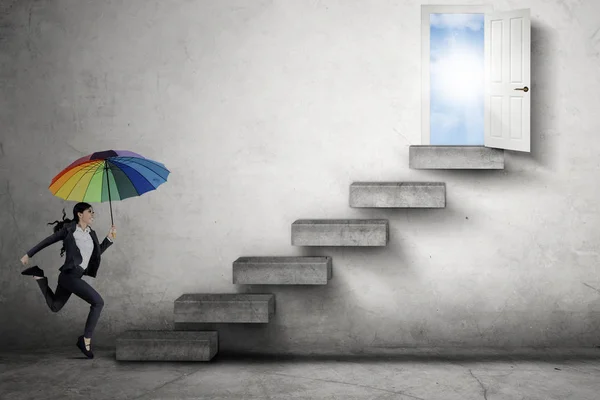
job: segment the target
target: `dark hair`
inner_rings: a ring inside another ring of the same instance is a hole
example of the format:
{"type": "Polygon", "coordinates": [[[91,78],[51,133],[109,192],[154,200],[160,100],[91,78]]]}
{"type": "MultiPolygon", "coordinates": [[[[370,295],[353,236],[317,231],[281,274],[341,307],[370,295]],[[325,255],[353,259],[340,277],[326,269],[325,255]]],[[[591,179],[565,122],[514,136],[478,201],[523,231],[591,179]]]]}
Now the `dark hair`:
{"type": "MultiPolygon", "coordinates": [[[[47,224],[50,225],[57,224],[53,229],[54,234],[55,233],[62,229],[66,223],[70,223],[74,221],[79,223],[79,218],[78,213],[82,213],[86,210],[93,207],[89,203],[83,202],[79,202],[74,206],[73,211],[73,219],[65,219],[66,213],[63,207],[63,214],[62,221],[57,220],[53,222],[47,224]]],[[[60,256],[62,257],[65,251],[64,244],[62,246],[60,256]]]]}

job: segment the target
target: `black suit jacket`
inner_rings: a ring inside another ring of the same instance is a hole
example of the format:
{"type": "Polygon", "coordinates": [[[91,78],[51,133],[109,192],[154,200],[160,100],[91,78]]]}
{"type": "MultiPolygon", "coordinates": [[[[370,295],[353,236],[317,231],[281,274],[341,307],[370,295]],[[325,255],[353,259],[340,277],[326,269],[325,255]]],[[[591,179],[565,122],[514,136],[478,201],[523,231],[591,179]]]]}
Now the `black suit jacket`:
{"type": "MultiPolygon", "coordinates": [[[[74,269],[82,263],[83,259],[73,235],[76,229],[77,225],[75,221],[65,224],[61,230],[47,237],[27,252],[28,257],[32,257],[38,252],[48,246],[61,240],[63,241],[65,249],[66,257],[65,263],[60,267],[59,271],[66,271],[70,269],[74,269]]],[[[95,278],[101,261],[101,254],[109,247],[113,244],[107,237],[100,244],[94,230],[90,229],[90,235],[93,240],[94,248],[88,266],[84,271],[84,274],[95,278]]]]}

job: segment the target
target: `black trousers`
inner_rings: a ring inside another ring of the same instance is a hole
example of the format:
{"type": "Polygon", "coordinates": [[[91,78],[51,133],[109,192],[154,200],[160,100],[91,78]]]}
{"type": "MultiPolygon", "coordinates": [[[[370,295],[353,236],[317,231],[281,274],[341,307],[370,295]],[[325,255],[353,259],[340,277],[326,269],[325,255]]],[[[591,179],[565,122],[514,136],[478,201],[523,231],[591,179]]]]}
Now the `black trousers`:
{"type": "Polygon", "coordinates": [[[85,270],[79,266],[74,270],[61,271],[58,278],[58,284],[55,292],[52,291],[48,285],[48,280],[46,277],[36,280],[41,290],[50,309],[54,312],[58,312],[66,303],[72,294],[74,294],[90,304],[90,310],[85,324],[84,335],[87,338],[91,338],[104,304],[103,299],[95,289],[85,281],[81,279],[85,270]]]}

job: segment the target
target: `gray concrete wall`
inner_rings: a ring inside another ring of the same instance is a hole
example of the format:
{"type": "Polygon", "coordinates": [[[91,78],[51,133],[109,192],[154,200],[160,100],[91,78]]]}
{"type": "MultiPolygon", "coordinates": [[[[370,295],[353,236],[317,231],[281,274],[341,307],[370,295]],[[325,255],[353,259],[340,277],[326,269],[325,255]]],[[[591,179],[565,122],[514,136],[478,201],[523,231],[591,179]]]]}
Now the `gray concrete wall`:
{"type": "MultiPolygon", "coordinates": [[[[600,3],[592,0],[492,1],[496,10],[532,8],[532,154],[506,152],[505,171],[410,171],[408,145],[420,145],[420,1],[121,1],[74,0],[70,1],[21,1],[2,8],[0,34],[0,344],[7,348],[73,344],[83,328],[89,305],[74,295],[59,313],[50,312],[32,278],[21,276],[20,256],[52,232],[46,223],[61,218],[63,205],[70,215],[73,203],[53,197],[47,188],[53,176],[80,156],[104,149],[128,149],[164,163],[172,171],[168,182],[153,192],[112,205],[119,236],[104,256],[97,279],[86,277],[106,301],[93,341],[98,345],[112,345],[117,335],[127,329],[172,329],[174,300],[184,293],[251,292],[276,294],[277,311],[271,323],[261,326],[219,326],[221,351],[318,352],[392,351],[396,347],[467,346],[584,346],[598,344],[600,328],[599,217],[600,3]],[[301,256],[333,256],[333,279],[323,287],[239,287],[232,284],[232,262],[241,256],[301,256]],[[390,243],[384,248],[303,248],[290,245],[291,223],[297,219],[377,218],[390,220],[390,243]],[[446,209],[373,210],[348,207],[349,185],[355,181],[441,181],[447,184],[446,209]]],[[[32,261],[45,270],[54,288],[58,276],[60,243],[39,252],[32,261]]],[[[105,235],[111,222],[108,203],[95,204],[98,235],[105,235]]]]}

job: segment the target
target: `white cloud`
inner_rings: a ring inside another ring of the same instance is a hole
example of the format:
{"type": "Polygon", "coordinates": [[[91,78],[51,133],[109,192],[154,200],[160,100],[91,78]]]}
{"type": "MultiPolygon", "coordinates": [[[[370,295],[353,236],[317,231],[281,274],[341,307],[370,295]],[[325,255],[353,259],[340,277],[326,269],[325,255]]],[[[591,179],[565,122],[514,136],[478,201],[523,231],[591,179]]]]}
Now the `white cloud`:
{"type": "Polygon", "coordinates": [[[449,35],[444,38],[444,42],[447,46],[451,47],[455,47],[457,43],[456,36],[456,32],[453,33],[449,35]]]}
{"type": "Polygon", "coordinates": [[[482,56],[468,48],[459,48],[453,52],[449,52],[430,62],[430,74],[432,82],[431,91],[437,91],[436,94],[442,100],[451,102],[470,103],[474,101],[483,93],[484,84],[484,61],[482,56]]]}
{"type": "Polygon", "coordinates": [[[437,28],[454,29],[470,29],[473,31],[479,31],[483,29],[484,21],[481,14],[450,14],[430,14],[430,25],[437,28]]]}

